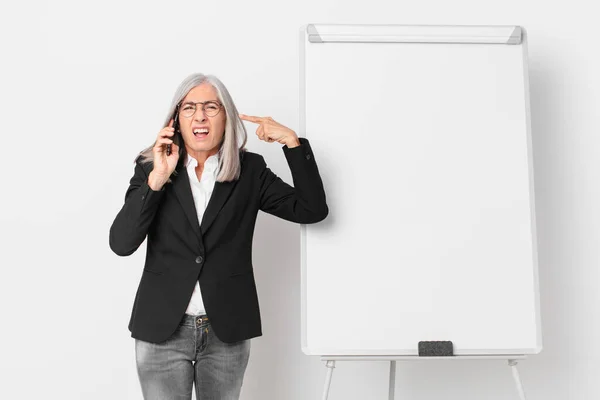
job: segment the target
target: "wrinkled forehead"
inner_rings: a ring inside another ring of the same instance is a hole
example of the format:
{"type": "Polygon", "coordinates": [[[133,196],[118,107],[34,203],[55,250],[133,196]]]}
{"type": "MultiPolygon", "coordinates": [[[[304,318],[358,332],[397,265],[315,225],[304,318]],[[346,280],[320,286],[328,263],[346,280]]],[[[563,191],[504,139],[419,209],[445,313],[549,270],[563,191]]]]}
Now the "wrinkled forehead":
{"type": "Polygon", "coordinates": [[[210,101],[218,103],[220,103],[218,99],[214,98],[215,99],[210,98],[212,99],[204,100],[184,99],[181,104],[183,105],[187,105],[188,104],[193,105],[199,103],[206,103],[210,101]]]}

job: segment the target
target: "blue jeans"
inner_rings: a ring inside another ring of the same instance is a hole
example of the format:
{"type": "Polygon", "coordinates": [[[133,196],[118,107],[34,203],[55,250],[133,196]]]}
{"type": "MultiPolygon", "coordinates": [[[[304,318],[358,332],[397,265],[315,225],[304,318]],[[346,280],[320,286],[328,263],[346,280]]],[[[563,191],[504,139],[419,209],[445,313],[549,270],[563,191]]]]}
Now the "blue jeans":
{"type": "Polygon", "coordinates": [[[135,339],[136,363],[144,400],[191,400],[193,385],[195,386],[197,400],[239,400],[243,378],[249,360],[250,346],[250,339],[232,343],[225,343],[219,340],[214,333],[206,315],[193,316],[185,314],[173,335],[165,341],[157,344],[135,339]]]}

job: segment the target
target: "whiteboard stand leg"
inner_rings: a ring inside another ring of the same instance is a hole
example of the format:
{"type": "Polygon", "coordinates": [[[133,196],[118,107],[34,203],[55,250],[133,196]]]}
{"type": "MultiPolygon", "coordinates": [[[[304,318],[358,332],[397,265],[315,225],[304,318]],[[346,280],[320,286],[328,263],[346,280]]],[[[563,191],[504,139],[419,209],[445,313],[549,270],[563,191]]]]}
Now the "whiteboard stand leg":
{"type": "Polygon", "coordinates": [[[394,395],[395,387],[396,366],[396,361],[391,360],[393,361],[390,361],[390,367],[389,388],[389,400],[394,400],[395,394],[394,395]]]}
{"type": "Polygon", "coordinates": [[[327,372],[326,379],[322,400],[327,400],[328,398],[329,390],[332,376],[333,370],[335,367],[335,362],[334,360],[330,360],[326,362],[326,367],[328,368],[327,372]]]}
{"type": "Polygon", "coordinates": [[[517,360],[508,360],[508,363],[512,370],[513,375],[519,396],[520,400],[526,400],[526,399],[522,384],[517,367],[517,360]]]}

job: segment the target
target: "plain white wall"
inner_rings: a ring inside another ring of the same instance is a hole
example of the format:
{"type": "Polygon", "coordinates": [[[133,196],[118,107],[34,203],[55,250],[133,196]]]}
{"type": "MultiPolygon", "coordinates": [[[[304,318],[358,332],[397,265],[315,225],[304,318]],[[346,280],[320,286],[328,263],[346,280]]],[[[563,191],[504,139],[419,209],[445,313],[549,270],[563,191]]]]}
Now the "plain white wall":
{"type": "MultiPolygon", "coordinates": [[[[308,23],[523,25],[529,33],[531,100],[539,238],[540,278],[544,349],[540,355],[521,362],[520,371],[529,399],[599,399],[597,380],[600,373],[598,269],[599,214],[595,205],[600,204],[597,107],[600,100],[599,57],[594,39],[600,32],[592,11],[583,0],[569,2],[527,1],[421,1],[417,2],[308,0],[300,1],[79,2],[30,0],[0,5],[1,98],[3,149],[0,167],[3,175],[0,226],[3,276],[1,280],[2,343],[0,399],[142,399],[127,323],[143,263],[145,243],[130,257],[121,258],[109,251],[108,230],[123,201],[136,153],[154,140],[177,84],[192,71],[217,74],[228,87],[241,113],[269,116],[298,131],[298,26],[308,23]],[[134,97],[144,103],[129,108],[134,97]]],[[[265,335],[254,340],[242,394],[242,400],[320,399],[326,369],[318,357],[305,356],[300,350],[299,226],[261,213],[257,224],[254,245],[254,261],[265,335]]],[[[397,399],[517,399],[509,368],[501,361],[429,361],[398,364],[397,399]]],[[[388,362],[339,362],[333,376],[330,400],[387,399],[388,362]]],[[[292,180],[280,145],[261,142],[254,136],[255,125],[249,124],[249,148],[264,155],[270,167],[290,184],[292,180]]],[[[368,77],[358,77],[348,85],[368,85],[368,77]]],[[[317,160],[326,156],[326,149],[314,148],[317,160]]],[[[373,157],[368,151],[356,157],[373,157]]]]}

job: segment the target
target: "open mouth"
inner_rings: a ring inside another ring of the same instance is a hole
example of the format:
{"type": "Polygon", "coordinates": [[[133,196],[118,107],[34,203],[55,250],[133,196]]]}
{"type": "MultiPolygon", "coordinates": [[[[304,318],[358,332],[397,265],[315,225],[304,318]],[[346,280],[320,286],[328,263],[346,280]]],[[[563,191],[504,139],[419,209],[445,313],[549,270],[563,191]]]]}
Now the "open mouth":
{"type": "Polygon", "coordinates": [[[193,130],[193,134],[198,138],[203,138],[209,135],[209,130],[205,128],[197,128],[193,130]]]}

